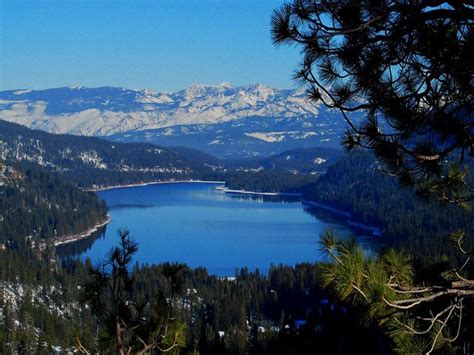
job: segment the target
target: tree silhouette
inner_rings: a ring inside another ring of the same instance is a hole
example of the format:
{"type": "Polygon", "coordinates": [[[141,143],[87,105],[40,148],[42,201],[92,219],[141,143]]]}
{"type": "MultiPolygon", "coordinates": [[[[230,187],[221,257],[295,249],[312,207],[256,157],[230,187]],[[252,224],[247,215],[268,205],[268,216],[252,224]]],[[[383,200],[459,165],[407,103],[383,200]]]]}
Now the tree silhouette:
{"type": "Polygon", "coordinates": [[[467,180],[465,164],[471,162],[474,155],[474,119],[473,115],[474,71],[474,36],[473,31],[474,5],[472,1],[401,0],[373,1],[294,0],[274,12],[272,19],[273,43],[297,45],[301,48],[303,60],[294,76],[307,84],[310,99],[340,111],[349,126],[343,142],[347,150],[357,147],[370,148],[383,163],[386,171],[397,176],[403,184],[416,186],[423,195],[436,195],[440,201],[464,204],[473,198],[473,189],[467,180]],[[353,112],[364,112],[364,118],[360,121],[354,119],[353,112]]]}
{"type": "MultiPolygon", "coordinates": [[[[133,255],[138,251],[138,244],[131,238],[129,230],[122,229],[118,232],[120,240],[119,245],[110,251],[105,260],[90,270],[91,278],[85,285],[84,298],[84,303],[91,306],[94,314],[98,317],[99,325],[106,327],[117,354],[144,354],[152,351],[160,353],[170,352],[183,345],[184,337],[183,326],[172,317],[172,303],[174,299],[174,291],[178,289],[180,285],[177,275],[180,270],[181,266],[171,264],[166,266],[164,273],[171,285],[171,293],[168,298],[161,295],[150,301],[144,303],[134,297],[134,277],[130,270],[133,255]]],[[[84,353],[90,353],[78,338],[78,350],[84,353]]]]}

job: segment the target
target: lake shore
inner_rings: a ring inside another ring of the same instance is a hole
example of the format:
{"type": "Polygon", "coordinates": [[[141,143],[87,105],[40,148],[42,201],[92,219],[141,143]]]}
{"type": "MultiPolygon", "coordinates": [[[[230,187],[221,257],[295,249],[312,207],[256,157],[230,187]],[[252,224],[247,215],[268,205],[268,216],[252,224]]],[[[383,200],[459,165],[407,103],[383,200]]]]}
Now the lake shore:
{"type": "Polygon", "coordinates": [[[375,226],[368,225],[364,223],[352,220],[352,212],[335,207],[328,204],[321,203],[313,200],[307,200],[301,199],[302,204],[305,205],[323,209],[329,212],[348,219],[347,220],[346,223],[350,226],[363,230],[372,234],[373,236],[380,237],[382,236],[382,232],[380,228],[375,226]]]}
{"type": "Polygon", "coordinates": [[[202,180],[170,180],[166,181],[158,181],[144,182],[128,184],[118,185],[105,186],[90,188],[85,191],[96,192],[110,190],[115,189],[126,188],[146,186],[150,185],[167,184],[183,183],[214,184],[225,184],[225,181],[202,180]]]}
{"type": "Polygon", "coordinates": [[[303,199],[301,200],[302,204],[311,206],[323,209],[330,212],[335,214],[346,218],[350,218],[352,217],[352,213],[348,211],[337,208],[328,204],[321,203],[313,200],[307,200],[303,199]]]}
{"type": "MultiPolygon", "coordinates": [[[[208,180],[171,180],[167,181],[160,181],[144,182],[129,184],[107,186],[91,188],[85,191],[96,192],[105,191],[115,189],[148,186],[148,185],[169,184],[191,183],[204,184],[215,184],[224,185],[227,183],[224,181],[208,180]]],[[[260,196],[271,196],[294,197],[301,197],[301,193],[277,192],[264,192],[254,191],[239,189],[231,189],[224,187],[217,187],[216,190],[226,193],[231,194],[255,195],[260,196]]]]}
{"type": "Polygon", "coordinates": [[[57,239],[54,243],[55,247],[66,244],[78,241],[79,240],[84,239],[88,237],[95,232],[100,228],[106,225],[111,221],[111,218],[108,213],[106,219],[96,224],[87,230],[83,232],[77,234],[66,236],[61,237],[57,239]]]}
{"type": "Polygon", "coordinates": [[[226,193],[231,194],[253,195],[260,196],[272,196],[293,197],[301,197],[301,193],[297,193],[275,192],[265,192],[253,191],[237,189],[230,189],[223,187],[217,187],[216,190],[226,193]]]}

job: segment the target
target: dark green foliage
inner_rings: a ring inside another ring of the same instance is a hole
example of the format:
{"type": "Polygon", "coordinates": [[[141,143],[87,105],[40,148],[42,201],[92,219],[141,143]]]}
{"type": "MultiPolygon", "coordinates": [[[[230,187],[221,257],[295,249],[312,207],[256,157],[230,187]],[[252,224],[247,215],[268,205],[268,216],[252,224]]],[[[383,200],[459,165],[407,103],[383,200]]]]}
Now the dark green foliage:
{"type": "MultiPolygon", "coordinates": [[[[8,167],[7,177],[0,189],[0,242],[5,248],[0,250],[0,305],[2,317],[0,319],[0,352],[39,353],[50,354],[53,350],[52,345],[66,348],[75,344],[75,331],[80,328],[80,324],[87,325],[87,331],[93,332],[90,313],[84,311],[78,316],[79,311],[75,296],[80,277],[68,275],[58,264],[53,243],[59,238],[83,232],[105,219],[107,211],[105,205],[95,194],[84,191],[58,177],[37,169],[19,170],[18,168],[8,167]]],[[[74,270],[78,271],[84,267],[76,264],[74,270]]]]}
{"type": "Polygon", "coordinates": [[[330,170],[307,195],[333,203],[357,213],[359,219],[381,226],[392,240],[406,246],[410,253],[430,265],[429,270],[416,265],[417,281],[407,271],[408,259],[401,253],[366,259],[360,248],[327,236],[322,240],[335,263],[323,266],[326,286],[341,300],[354,299],[382,324],[386,323],[394,342],[393,350],[403,353],[461,352],[472,345],[472,299],[474,292],[470,262],[472,252],[465,250],[464,241],[471,245],[474,229],[470,202],[474,197],[474,182],[472,178],[474,150],[473,102],[474,86],[473,76],[474,12],[471,1],[359,1],[293,0],[274,12],[272,19],[272,36],[275,44],[295,44],[301,47],[302,63],[295,76],[307,85],[310,99],[340,112],[348,127],[343,143],[348,151],[359,147],[371,150],[380,163],[368,164],[361,159],[350,168],[330,170]],[[382,170],[397,177],[402,186],[411,186],[422,196],[435,198],[439,204],[434,205],[421,202],[412,197],[413,191],[402,190],[390,180],[374,178],[374,170],[382,170]],[[363,112],[366,118],[355,123],[348,114],[352,112],[363,112]],[[456,235],[455,249],[448,247],[448,235],[456,235]],[[440,204],[452,205],[440,210],[440,204]],[[452,206],[466,208],[461,211],[452,206]]]}
{"type": "Polygon", "coordinates": [[[380,172],[379,165],[370,153],[363,152],[354,152],[346,156],[328,169],[327,173],[319,179],[317,183],[309,186],[305,189],[304,198],[313,199],[332,206],[352,212],[352,218],[359,222],[377,226],[382,230],[384,241],[398,245],[417,256],[422,266],[434,261],[445,262],[448,256],[456,259],[456,253],[446,236],[460,229],[466,230],[467,238],[466,243],[472,246],[474,231],[474,217],[471,210],[460,209],[453,206],[447,206],[441,209],[438,204],[416,197],[412,189],[400,187],[395,179],[380,172]]]}
{"type": "Polygon", "coordinates": [[[85,231],[106,218],[107,209],[104,203],[95,194],[83,191],[61,178],[40,170],[31,168],[24,171],[16,169],[14,175],[4,186],[0,186],[0,243],[4,243],[9,248],[18,248],[32,242],[38,243],[47,239],[51,240],[85,231]]]}
{"type": "MultiPolygon", "coordinates": [[[[268,158],[268,162],[263,165],[271,171],[252,171],[255,161],[242,161],[238,163],[222,161],[195,150],[186,148],[164,148],[149,144],[131,144],[112,142],[95,138],[66,135],[58,135],[30,129],[19,125],[0,120],[0,148],[9,163],[14,164],[20,163],[23,169],[44,169],[56,173],[83,188],[103,187],[156,181],[185,180],[197,179],[227,181],[230,188],[242,188],[251,190],[274,191],[294,191],[315,179],[310,175],[300,175],[289,172],[288,160],[284,165],[282,158],[277,156],[268,158]]],[[[334,159],[337,155],[337,151],[323,149],[321,153],[334,159]]],[[[306,159],[307,152],[288,152],[299,156],[299,161],[306,159]]],[[[306,167],[315,162],[311,159],[305,163],[306,167]]]]}
{"type": "MultiPolygon", "coordinates": [[[[440,278],[433,283],[433,279],[413,268],[411,261],[406,253],[390,249],[374,257],[366,257],[362,249],[354,244],[339,238],[332,230],[326,230],[321,239],[322,248],[333,259],[333,263],[321,264],[322,284],[329,289],[333,297],[359,308],[363,316],[362,321],[377,323],[385,329],[393,341],[392,348],[399,354],[416,353],[431,353],[435,350],[441,353],[461,353],[463,348],[471,346],[474,333],[473,291],[467,283],[451,281],[457,280],[455,274],[463,269],[460,262],[454,269],[446,267],[440,278]]],[[[474,270],[472,269],[463,270],[461,278],[472,277],[474,270]]],[[[464,254],[464,261],[469,260],[464,254]]]]}
{"type": "MultiPolygon", "coordinates": [[[[223,279],[208,275],[205,269],[200,268],[192,270],[186,267],[180,271],[183,291],[182,296],[183,308],[176,308],[175,315],[187,324],[187,343],[184,352],[192,354],[195,350],[203,354],[313,354],[315,349],[324,354],[350,352],[354,342],[358,342],[360,350],[368,354],[374,354],[384,350],[385,338],[374,327],[361,328],[358,323],[359,315],[350,311],[341,305],[328,300],[326,292],[321,289],[318,266],[314,264],[301,264],[294,267],[281,266],[272,266],[266,276],[256,272],[250,272],[244,268],[237,272],[235,278],[223,279]]],[[[148,295],[160,290],[165,293],[169,291],[171,286],[164,276],[165,265],[134,267],[137,296],[146,299],[148,295]]]]}
{"type": "Polygon", "coordinates": [[[0,306],[2,317],[0,317],[0,345],[1,353],[9,353],[17,351],[21,353],[40,353],[49,354],[54,353],[52,346],[58,346],[64,349],[69,349],[76,344],[76,336],[80,335],[91,338],[95,334],[94,321],[91,312],[79,306],[77,298],[78,286],[87,275],[86,268],[80,263],[69,261],[67,268],[57,265],[55,259],[40,259],[35,255],[28,255],[25,251],[8,249],[0,254],[0,306]]]}
{"type": "Polygon", "coordinates": [[[104,335],[99,344],[99,352],[109,351],[114,348],[120,354],[128,354],[132,352],[138,354],[144,354],[150,351],[159,352],[167,352],[183,345],[184,328],[174,317],[172,311],[176,293],[180,291],[178,275],[182,267],[178,265],[164,265],[163,276],[169,281],[170,292],[166,294],[159,290],[157,294],[148,294],[146,298],[137,298],[135,292],[135,276],[130,269],[133,256],[138,250],[138,244],[131,238],[128,230],[119,230],[119,245],[111,250],[104,260],[95,267],[90,268],[91,279],[84,286],[83,300],[84,304],[90,305],[99,323],[99,327],[104,331],[104,335]]]}
{"type": "Polygon", "coordinates": [[[256,172],[237,171],[229,172],[222,176],[226,182],[226,186],[232,189],[240,189],[259,192],[300,192],[304,186],[314,182],[318,179],[313,175],[305,174],[307,175],[294,174],[282,171],[264,170],[256,172]]]}
{"type": "MultiPolygon", "coordinates": [[[[165,314],[169,308],[169,298],[173,294],[173,318],[186,326],[185,337],[186,346],[180,352],[192,354],[197,351],[203,354],[313,354],[315,349],[324,354],[349,353],[356,342],[361,351],[368,354],[375,354],[386,350],[386,338],[373,327],[361,327],[358,322],[360,315],[341,304],[328,299],[328,294],[320,287],[320,273],[317,264],[301,264],[294,267],[280,266],[271,267],[267,276],[243,269],[236,273],[236,278],[225,279],[210,275],[203,268],[191,269],[183,265],[165,264],[150,266],[137,266],[128,272],[127,280],[133,280],[132,287],[129,291],[130,301],[126,308],[137,310],[128,315],[144,326],[148,324],[136,317],[143,311],[148,319],[165,314]]],[[[4,327],[0,326],[0,339],[7,338],[17,347],[35,349],[40,339],[47,339],[49,353],[53,344],[72,350],[78,346],[77,338],[86,349],[103,353],[114,353],[114,339],[105,317],[95,318],[99,314],[105,315],[113,298],[95,297],[92,291],[88,307],[75,308],[71,318],[42,311],[43,306],[29,303],[27,297],[19,313],[5,309],[4,327]],[[24,327],[23,323],[42,319],[39,337],[34,336],[31,328],[24,327]],[[18,316],[21,320],[21,329],[7,327],[18,316]],[[90,307],[96,302],[108,305],[97,313],[90,307]]],[[[79,301],[77,286],[83,284],[88,277],[87,270],[91,265],[64,259],[59,270],[52,272],[44,268],[37,262],[30,262],[29,270],[42,270],[42,278],[23,280],[31,289],[48,284],[60,287],[64,292],[50,304],[60,308],[79,301]]],[[[9,260],[14,267],[21,265],[21,259],[9,260]]],[[[88,291],[98,290],[94,286],[88,291]]],[[[146,332],[148,328],[140,330],[146,332]]]]}

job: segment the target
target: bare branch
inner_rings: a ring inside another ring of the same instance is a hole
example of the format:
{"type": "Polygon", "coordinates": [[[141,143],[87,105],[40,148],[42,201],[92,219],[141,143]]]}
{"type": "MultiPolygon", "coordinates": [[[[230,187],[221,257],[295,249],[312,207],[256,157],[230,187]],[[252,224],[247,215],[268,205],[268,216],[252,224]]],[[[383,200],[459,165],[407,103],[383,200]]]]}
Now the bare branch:
{"type": "Polygon", "coordinates": [[[87,355],[91,355],[91,351],[90,353],[82,344],[79,338],[79,337],[76,338],[77,344],[77,350],[82,353],[87,355]]]}

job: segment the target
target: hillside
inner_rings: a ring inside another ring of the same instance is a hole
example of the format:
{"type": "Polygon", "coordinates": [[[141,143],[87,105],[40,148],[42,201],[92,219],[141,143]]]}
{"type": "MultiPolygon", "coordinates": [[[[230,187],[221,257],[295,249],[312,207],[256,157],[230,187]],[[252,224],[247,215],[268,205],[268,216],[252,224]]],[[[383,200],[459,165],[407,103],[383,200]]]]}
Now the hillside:
{"type": "Polygon", "coordinates": [[[341,150],[324,147],[311,147],[309,148],[300,148],[289,150],[263,158],[251,158],[243,160],[227,161],[227,166],[240,170],[250,169],[259,170],[280,170],[290,172],[295,174],[297,173],[318,175],[322,174],[339,159],[344,155],[341,150]]]}
{"type": "Polygon", "coordinates": [[[0,164],[0,243],[4,245],[9,249],[17,249],[26,251],[25,246],[39,247],[39,242],[46,240],[53,240],[58,241],[63,238],[87,231],[92,227],[105,221],[107,212],[105,205],[95,194],[83,191],[71,184],[58,177],[43,171],[34,169],[21,170],[15,167],[0,164]]]}
{"type": "Polygon", "coordinates": [[[466,230],[468,243],[474,243],[472,236],[474,231],[474,217],[471,210],[462,210],[454,206],[446,206],[441,209],[438,203],[425,201],[417,197],[411,189],[401,187],[395,179],[384,174],[377,169],[378,164],[371,154],[364,152],[357,152],[345,156],[328,169],[326,173],[315,183],[306,187],[304,193],[304,199],[314,200],[351,213],[351,220],[380,228],[383,235],[384,241],[401,245],[406,249],[416,254],[423,252],[425,260],[431,256],[442,255],[449,251],[448,234],[460,229],[466,230]]]}
{"type": "Polygon", "coordinates": [[[83,187],[90,187],[94,185],[109,185],[147,181],[196,178],[209,173],[212,169],[199,162],[193,161],[170,149],[162,148],[149,144],[133,144],[115,143],[90,137],[52,134],[37,130],[32,130],[19,125],[0,120],[0,159],[12,162],[17,162],[27,166],[39,166],[52,172],[56,172],[83,187]]]}

